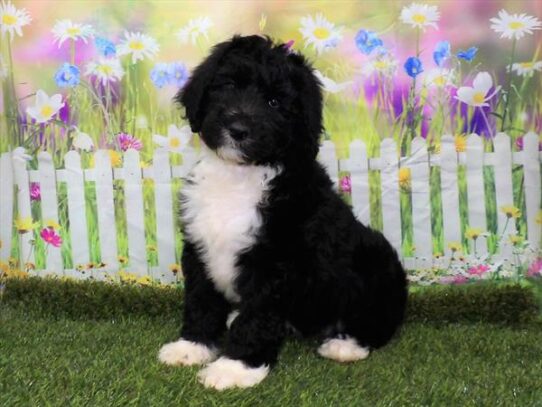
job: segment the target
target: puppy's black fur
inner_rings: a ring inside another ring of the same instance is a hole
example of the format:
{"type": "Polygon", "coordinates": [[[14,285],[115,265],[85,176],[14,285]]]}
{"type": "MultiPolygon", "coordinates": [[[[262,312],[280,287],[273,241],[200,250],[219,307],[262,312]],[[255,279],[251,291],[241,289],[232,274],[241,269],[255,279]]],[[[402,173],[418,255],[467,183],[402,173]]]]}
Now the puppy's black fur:
{"type": "Polygon", "coordinates": [[[322,98],[320,86],[305,58],[268,39],[257,36],[237,37],[216,46],[210,56],[196,68],[189,82],[176,98],[186,108],[186,116],[193,131],[199,133],[205,144],[213,151],[228,144],[240,152],[240,165],[254,164],[279,167],[283,170],[272,180],[265,200],[259,207],[263,223],[253,246],[238,255],[235,287],[241,301],[233,305],[217,290],[208,276],[204,258],[189,235],[185,236],[182,264],[186,287],[182,338],[216,347],[226,330],[226,316],[234,307],[240,311],[226,335],[222,353],[229,358],[241,360],[251,367],[275,362],[280,347],[291,326],[304,335],[319,335],[329,338],[347,335],[356,339],[362,347],[377,348],[387,343],[402,323],[407,298],[406,277],[397,254],[382,234],[363,225],[355,219],[349,207],[341,200],[323,167],[316,160],[322,127],[322,98]],[[231,138],[224,135],[224,129],[228,129],[231,138]]]}

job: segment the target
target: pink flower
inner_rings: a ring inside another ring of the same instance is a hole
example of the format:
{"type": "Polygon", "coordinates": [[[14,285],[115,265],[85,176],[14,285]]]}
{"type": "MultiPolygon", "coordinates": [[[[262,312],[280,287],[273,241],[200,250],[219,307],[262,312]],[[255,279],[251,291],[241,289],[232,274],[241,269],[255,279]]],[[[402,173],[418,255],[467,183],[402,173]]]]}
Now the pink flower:
{"type": "Polygon", "coordinates": [[[125,133],[118,133],[117,138],[119,144],[122,151],[126,151],[131,148],[139,151],[143,147],[142,142],[138,139],[129,134],[125,133]]]}
{"type": "Polygon", "coordinates": [[[340,189],[342,192],[349,193],[351,192],[351,179],[348,175],[341,178],[340,183],[340,189]]]}
{"type": "Polygon", "coordinates": [[[447,276],[443,277],[440,279],[440,283],[445,284],[463,284],[469,281],[470,280],[466,277],[461,275],[458,275],[454,276],[447,276]]]}
{"type": "Polygon", "coordinates": [[[539,258],[533,262],[529,267],[527,272],[527,276],[531,277],[542,276],[542,258],[539,258]]]}
{"type": "Polygon", "coordinates": [[[486,265],[481,264],[481,265],[470,267],[467,271],[467,273],[471,275],[475,275],[479,276],[482,275],[490,270],[490,267],[486,265]]]}
{"type": "Polygon", "coordinates": [[[47,227],[48,228],[43,228],[40,233],[41,238],[48,244],[50,244],[55,247],[60,247],[62,243],[62,239],[61,238],[56,232],[53,228],[47,227]]]}
{"type": "Polygon", "coordinates": [[[30,185],[30,197],[32,201],[37,201],[41,200],[41,192],[39,183],[33,182],[30,185]]]}

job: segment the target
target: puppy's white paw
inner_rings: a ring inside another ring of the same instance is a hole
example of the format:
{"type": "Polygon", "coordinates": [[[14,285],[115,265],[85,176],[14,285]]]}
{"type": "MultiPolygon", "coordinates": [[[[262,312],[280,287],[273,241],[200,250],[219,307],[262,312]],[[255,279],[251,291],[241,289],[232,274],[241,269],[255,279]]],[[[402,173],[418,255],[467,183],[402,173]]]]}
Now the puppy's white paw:
{"type": "Polygon", "coordinates": [[[351,362],[367,358],[370,352],[368,348],[361,347],[354,338],[346,337],[346,339],[337,339],[339,338],[328,339],[319,347],[318,352],[321,356],[340,362],[351,362]]]}
{"type": "Polygon", "coordinates": [[[225,357],[221,357],[207,366],[198,373],[198,379],[204,386],[219,390],[223,390],[234,387],[246,388],[251,387],[261,382],[267,375],[269,371],[269,367],[265,365],[255,368],[248,367],[242,361],[230,359],[225,357]]]}
{"type": "Polygon", "coordinates": [[[204,364],[213,361],[218,356],[215,350],[210,348],[203,344],[189,341],[181,338],[178,341],[169,343],[165,345],[160,349],[158,357],[160,361],[168,365],[187,365],[204,364]]]}

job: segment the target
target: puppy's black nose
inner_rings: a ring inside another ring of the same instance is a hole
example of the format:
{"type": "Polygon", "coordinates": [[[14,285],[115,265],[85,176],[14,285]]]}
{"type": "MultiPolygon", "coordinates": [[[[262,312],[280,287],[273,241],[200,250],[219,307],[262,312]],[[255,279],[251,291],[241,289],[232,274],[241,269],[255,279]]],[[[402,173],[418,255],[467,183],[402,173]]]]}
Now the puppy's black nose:
{"type": "Polygon", "coordinates": [[[248,135],[249,130],[248,126],[247,126],[242,123],[238,121],[235,121],[230,124],[227,127],[228,130],[230,135],[234,140],[239,141],[245,139],[248,135]]]}

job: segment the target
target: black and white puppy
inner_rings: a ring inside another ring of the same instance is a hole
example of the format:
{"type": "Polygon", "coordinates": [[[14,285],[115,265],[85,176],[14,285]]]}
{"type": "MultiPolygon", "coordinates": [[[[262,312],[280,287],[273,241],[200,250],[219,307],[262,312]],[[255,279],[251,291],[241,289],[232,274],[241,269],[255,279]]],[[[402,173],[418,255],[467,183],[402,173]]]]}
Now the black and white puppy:
{"type": "Polygon", "coordinates": [[[337,193],[328,175],[316,159],[322,127],[322,98],[320,85],[310,65],[301,55],[289,52],[288,47],[258,36],[235,36],[229,41],[218,44],[207,59],[197,68],[177,99],[184,107],[193,132],[199,133],[204,144],[201,158],[187,178],[181,193],[184,242],[182,268],[185,278],[184,318],[179,341],[164,345],[159,353],[159,360],[170,365],[208,364],[198,375],[203,385],[219,389],[254,386],[266,377],[286,336],[293,331],[323,338],[318,354],[342,363],[367,358],[370,350],[386,344],[397,330],[403,319],[407,295],[405,272],[396,253],[382,234],[359,223],[337,193]]]}

